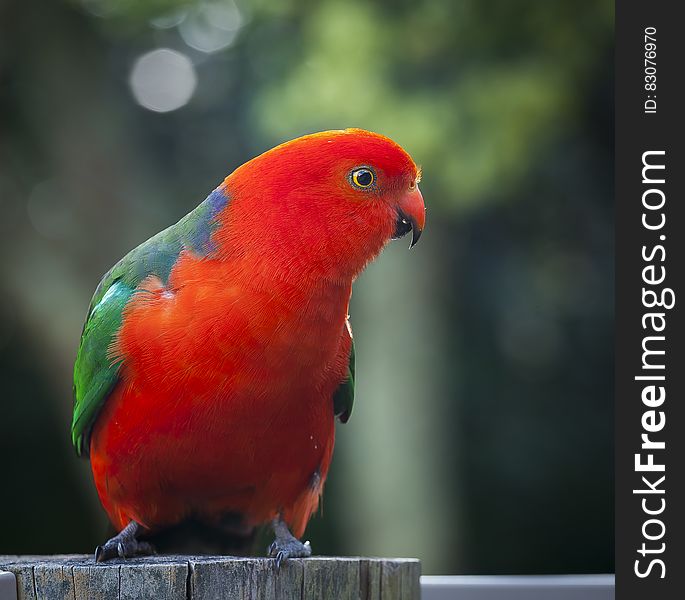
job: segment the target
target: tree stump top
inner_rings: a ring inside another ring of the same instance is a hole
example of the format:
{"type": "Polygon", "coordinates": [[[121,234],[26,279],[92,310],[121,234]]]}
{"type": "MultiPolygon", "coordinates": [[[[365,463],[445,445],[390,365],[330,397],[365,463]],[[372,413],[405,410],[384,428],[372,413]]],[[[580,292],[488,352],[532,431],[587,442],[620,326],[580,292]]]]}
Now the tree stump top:
{"type": "Polygon", "coordinates": [[[215,556],[155,556],[95,563],[91,555],[56,555],[52,556],[0,556],[0,571],[10,571],[17,577],[17,600],[102,600],[114,598],[118,600],[196,600],[219,599],[270,600],[338,599],[362,600],[420,600],[420,562],[416,559],[397,559],[350,557],[318,557],[285,560],[277,571],[274,559],[215,556]]]}

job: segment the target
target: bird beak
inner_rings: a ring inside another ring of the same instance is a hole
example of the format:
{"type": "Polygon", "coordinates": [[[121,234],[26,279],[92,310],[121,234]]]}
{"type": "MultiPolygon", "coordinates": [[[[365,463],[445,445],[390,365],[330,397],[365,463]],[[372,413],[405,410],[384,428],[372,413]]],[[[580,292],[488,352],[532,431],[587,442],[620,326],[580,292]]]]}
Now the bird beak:
{"type": "Polygon", "coordinates": [[[411,249],[419,240],[425,224],[425,207],[422,195],[417,185],[414,189],[403,194],[398,203],[397,212],[397,219],[394,233],[392,239],[398,239],[412,231],[412,240],[410,246],[411,249]]]}

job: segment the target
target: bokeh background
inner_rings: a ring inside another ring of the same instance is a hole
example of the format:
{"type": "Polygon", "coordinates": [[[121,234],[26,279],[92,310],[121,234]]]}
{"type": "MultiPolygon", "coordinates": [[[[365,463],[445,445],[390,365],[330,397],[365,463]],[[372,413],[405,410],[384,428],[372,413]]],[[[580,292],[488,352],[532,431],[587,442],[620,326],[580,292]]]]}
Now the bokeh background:
{"type": "Polygon", "coordinates": [[[281,141],[316,130],[357,126],[387,134],[405,146],[422,166],[429,221],[421,243],[409,253],[405,241],[393,244],[356,282],[351,314],[356,336],[358,383],[355,410],[349,425],[339,427],[336,453],[324,499],[324,516],[314,518],[307,533],[318,553],[420,556],[426,573],[560,573],[613,571],[613,158],[613,2],[609,0],[278,1],[260,0],[4,0],[0,2],[0,518],[0,553],[90,552],[107,532],[85,462],[76,458],[70,445],[71,372],[86,307],[100,276],[125,252],[187,213],[237,165],[281,141]]]}

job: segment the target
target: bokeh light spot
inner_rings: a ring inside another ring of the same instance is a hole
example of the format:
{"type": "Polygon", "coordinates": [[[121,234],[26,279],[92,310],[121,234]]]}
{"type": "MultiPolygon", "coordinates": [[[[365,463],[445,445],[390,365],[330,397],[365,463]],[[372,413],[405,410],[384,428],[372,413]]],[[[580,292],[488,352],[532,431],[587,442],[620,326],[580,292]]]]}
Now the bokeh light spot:
{"type": "Polygon", "coordinates": [[[204,2],[198,5],[178,26],[179,33],[186,44],[193,49],[206,53],[216,52],[233,44],[238,32],[244,23],[243,16],[235,3],[230,0],[223,0],[215,2],[204,2]]]}
{"type": "Polygon", "coordinates": [[[187,16],[189,11],[187,7],[182,7],[151,19],[149,22],[152,27],[159,30],[170,29],[179,25],[187,16]]]}
{"type": "Polygon", "coordinates": [[[135,99],[141,106],[156,112],[169,112],[180,108],[189,102],[195,90],[197,83],[197,78],[194,66],[187,56],[179,52],[165,48],[161,48],[147,53],[140,57],[134,64],[129,81],[131,89],[135,99]]]}

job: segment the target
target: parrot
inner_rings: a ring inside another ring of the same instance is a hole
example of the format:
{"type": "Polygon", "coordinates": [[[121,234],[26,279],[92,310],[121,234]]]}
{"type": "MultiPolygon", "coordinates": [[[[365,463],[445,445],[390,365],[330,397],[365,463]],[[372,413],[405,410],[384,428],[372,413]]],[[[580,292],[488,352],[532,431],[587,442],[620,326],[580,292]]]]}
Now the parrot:
{"type": "Polygon", "coordinates": [[[72,441],[78,455],[89,459],[95,488],[116,534],[95,549],[96,562],[156,552],[149,538],[190,521],[227,534],[248,537],[258,528],[271,527],[275,537],[266,555],[277,560],[311,556],[311,544],[301,541],[310,517],[316,512],[332,458],[336,418],[344,424],[349,419],[354,403],[355,353],[348,313],[353,281],[390,241],[412,233],[411,247],[417,243],[425,225],[425,205],[419,186],[422,172],[407,152],[388,137],[359,128],[311,133],[279,145],[239,166],[199,205],[179,221],[130,251],[103,276],[92,297],[75,360],[72,441]]]}

